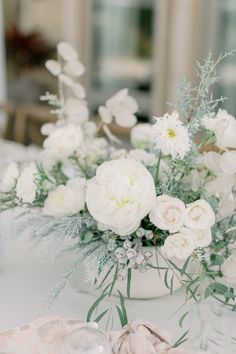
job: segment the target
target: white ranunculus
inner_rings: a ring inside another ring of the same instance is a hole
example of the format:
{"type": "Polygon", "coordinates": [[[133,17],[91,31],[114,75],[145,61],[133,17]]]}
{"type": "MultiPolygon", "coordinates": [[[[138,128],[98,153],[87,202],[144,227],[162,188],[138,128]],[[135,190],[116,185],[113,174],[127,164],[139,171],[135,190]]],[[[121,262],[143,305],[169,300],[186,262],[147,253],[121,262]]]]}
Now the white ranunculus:
{"type": "Polygon", "coordinates": [[[66,42],[60,42],[57,46],[57,50],[59,55],[66,61],[69,61],[77,59],[78,55],[76,49],[70,44],[66,42]]]}
{"type": "Polygon", "coordinates": [[[220,167],[223,173],[230,174],[235,174],[236,172],[236,151],[226,151],[228,152],[224,152],[221,156],[220,154],[219,163],[220,167]]]}
{"type": "Polygon", "coordinates": [[[212,235],[210,227],[209,229],[203,230],[194,230],[195,238],[195,248],[201,247],[202,248],[209,246],[212,240],[212,235]]]}
{"type": "Polygon", "coordinates": [[[46,150],[50,155],[62,160],[68,157],[74,153],[79,147],[83,141],[83,132],[79,126],[75,126],[71,124],[69,124],[62,127],[55,129],[45,140],[43,145],[46,150]]]}
{"type": "Polygon", "coordinates": [[[225,281],[232,287],[236,288],[236,254],[233,254],[225,260],[221,268],[221,270],[224,276],[225,281]]]}
{"type": "Polygon", "coordinates": [[[180,199],[171,197],[167,195],[163,195],[156,198],[155,202],[151,211],[149,214],[150,221],[156,226],[162,230],[167,230],[172,233],[179,231],[183,224],[185,215],[185,205],[180,199]]]}
{"type": "Polygon", "coordinates": [[[60,185],[53,191],[49,192],[48,196],[45,201],[43,210],[43,214],[58,217],[66,216],[75,214],[83,210],[85,203],[85,179],[77,177],[68,181],[66,185],[60,185]]]}
{"type": "Polygon", "coordinates": [[[37,169],[35,163],[31,163],[30,165],[23,170],[19,178],[18,179],[16,186],[16,194],[19,199],[24,203],[31,203],[35,200],[37,188],[34,182],[35,176],[37,173],[37,169]]]}
{"type": "Polygon", "coordinates": [[[236,148],[236,119],[225,110],[219,109],[219,110],[214,118],[205,117],[204,122],[206,129],[210,130],[214,132],[216,137],[216,143],[215,143],[220,149],[235,148],[236,148]]]}
{"type": "Polygon", "coordinates": [[[55,60],[47,60],[45,64],[45,65],[47,69],[52,75],[57,76],[61,73],[61,66],[59,62],[55,60]]]}
{"type": "Polygon", "coordinates": [[[198,230],[204,230],[209,228],[214,225],[215,221],[215,216],[214,212],[212,208],[208,202],[202,199],[201,199],[187,205],[184,222],[187,227],[198,230]]]}
{"type": "Polygon", "coordinates": [[[155,198],[155,187],[153,179],[151,175],[145,167],[139,162],[129,159],[123,159],[113,160],[105,162],[97,168],[96,176],[89,181],[86,196],[87,208],[96,221],[105,225],[110,229],[120,235],[129,235],[137,229],[141,220],[151,211],[155,198]]]}
{"type": "Polygon", "coordinates": [[[153,142],[153,132],[152,125],[147,123],[142,123],[144,124],[138,124],[134,127],[132,128],[130,137],[132,145],[136,148],[144,149],[148,149],[152,146],[153,142]]]}
{"type": "Polygon", "coordinates": [[[128,152],[128,157],[137,161],[143,162],[142,163],[146,166],[154,166],[156,161],[156,156],[152,153],[150,153],[144,150],[140,149],[133,149],[128,152]]]}
{"type": "Polygon", "coordinates": [[[164,252],[167,256],[169,258],[176,258],[182,260],[184,260],[188,258],[193,252],[195,248],[195,235],[192,230],[186,228],[182,228],[178,233],[171,235],[167,237],[162,248],[164,252]]]}
{"type": "Polygon", "coordinates": [[[19,175],[19,171],[18,166],[17,164],[13,162],[7,166],[5,173],[4,173],[0,182],[0,192],[6,193],[12,190],[16,184],[17,179],[19,175]]]}

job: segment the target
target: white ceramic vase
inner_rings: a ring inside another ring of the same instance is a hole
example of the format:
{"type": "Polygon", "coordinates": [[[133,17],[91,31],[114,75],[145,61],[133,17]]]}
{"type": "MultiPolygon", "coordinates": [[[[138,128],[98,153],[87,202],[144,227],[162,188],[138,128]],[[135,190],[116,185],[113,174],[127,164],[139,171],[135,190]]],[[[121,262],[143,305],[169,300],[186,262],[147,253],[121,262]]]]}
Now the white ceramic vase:
{"type": "MultiPolygon", "coordinates": [[[[142,299],[155,298],[160,297],[164,295],[170,294],[171,291],[167,287],[165,283],[165,277],[166,269],[158,269],[151,268],[146,271],[142,273],[138,270],[132,268],[131,275],[131,280],[130,297],[134,299],[142,299]]],[[[165,261],[158,252],[158,248],[154,247],[144,247],[144,251],[152,251],[152,256],[148,261],[155,267],[162,267],[166,268],[167,266],[165,261]]],[[[166,280],[170,288],[170,286],[172,277],[173,275],[172,292],[180,288],[181,286],[179,274],[176,274],[177,272],[170,269],[167,274],[166,280]]],[[[112,293],[117,296],[118,294],[117,289],[127,298],[127,280],[117,280],[112,293]]],[[[175,259],[174,258],[173,263],[178,267],[182,267],[185,262],[175,259]]],[[[108,281],[109,282],[111,280],[111,276],[108,281]]]]}
{"type": "MultiPolygon", "coordinates": [[[[130,297],[134,299],[142,299],[155,298],[170,294],[170,291],[165,284],[165,276],[166,270],[159,270],[151,268],[143,273],[135,269],[132,269],[131,274],[131,280],[130,297]]],[[[152,256],[149,260],[150,264],[155,267],[162,267],[166,268],[168,266],[164,260],[160,255],[157,247],[144,247],[143,251],[152,251],[152,256]]],[[[82,276],[79,277],[77,273],[72,277],[72,282],[73,286],[81,291],[89,292],[93,289],[86,284],[85,284],[82,276]]],[[[123,280],[116,280],[112,293],[113,295],[118,296],[118,289],[123,295],[123,296],[127,297],[127,279],[123,280]]],[[[177,277],[170,268],[167,275],[167,283],[170,287],[172,275],[173,276],[172,291],[174,291],[180,288],[181,284],[179,280],[179,273],[177,277]]],[[[111,283],[114,277],[114,272],[111,272],[104,284],[104,287],[110,283],[111,283]]],[[[184,262],[179,260],[174,259],[173,262],[179,267],[183,266],[184,262]]],[[[86,272],[81,270],[81,275],[86,272]]]]}

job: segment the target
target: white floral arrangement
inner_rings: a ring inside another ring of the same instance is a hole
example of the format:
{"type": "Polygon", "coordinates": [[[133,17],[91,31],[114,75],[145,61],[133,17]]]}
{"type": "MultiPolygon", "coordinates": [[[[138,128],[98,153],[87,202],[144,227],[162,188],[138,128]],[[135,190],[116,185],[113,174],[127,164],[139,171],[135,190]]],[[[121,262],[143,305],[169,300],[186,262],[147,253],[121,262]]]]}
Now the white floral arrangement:
{"type": "MultiPolygon", "coordinates": [[[[173,278],[177,278],[186,291],[186,299],[194,298],[197,302],[211,295],[236,311],[236,286],[235,269],[236,265],[235,238],[236,135],[236,119],[224,110],[213,113],[223,98],[215,99],[209,94],[211,86],[217,81],[216,65],[230,53],[222,54],[215,63],[210,54],[205,62],[196,66],[200,84],[193,88],[188,81],[184,80],[178,92],[179,100],[177,105],[171,107],[172,113],[153,118],[153,124],[137,124],[138,104],[129,94],[127,89],[122,90],[106,101],[105,105],[98,108],[99,122],[90,119],[85,90],[78,80],[85,70],[74,48],[67,43],[60,43],[57,48],[58,60],[48,60],[45,67],[58,79],[59,94],[55,95],[47,93],[40,99],[49,103],[58,117],[57,122],[45,124],[41,129],[45,137],[42,154],[36,162],[23,167],[13,163],[9,165],[0,183],[0,210],[18,207],[22,208],[22,216],[18,218],[15,232],[19,233],[29,227],[33,240],[44,249],[49,248],[55,253],[74,252],[77,256],[76,262],[65,273],[61,281],[47,299],[49,303],[60,293],[74,272],[83,264],[87,273],[87,278],[101,291],[101,295],[88,311],[88,320],[94,319],[94,312],[102,300],[116,291],[116,282],[121,280],[127,284],[125,294],[118,291],[121,305],[117,309],[122,325],[127,324],[127,316],[124,304],[124,297],[130,297],[133,272],[147,273],[152,269],[165,272],[164,282],[168,292],[173,293],[173,278]],[[131,150],[123,149],[110,127],[113,120],[118,126],[131,128],[131,150]],[[203,152],[203,147],[213,142],[218,151],[203,152]],[[152,264],[154,255],[164,261],[165,267],[152,264]],[[200,142],[198,132],[202,132],[200,142]]],[[[97,317],[97,322],[105,316],[107,309],[97,317]]]]}

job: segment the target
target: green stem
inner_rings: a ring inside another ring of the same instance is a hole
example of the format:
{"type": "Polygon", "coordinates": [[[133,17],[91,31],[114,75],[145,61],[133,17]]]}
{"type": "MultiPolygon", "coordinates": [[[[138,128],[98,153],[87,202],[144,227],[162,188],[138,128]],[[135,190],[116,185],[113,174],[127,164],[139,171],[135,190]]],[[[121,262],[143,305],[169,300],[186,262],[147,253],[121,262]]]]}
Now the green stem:
{"type": "Polygon", "coordinates": [[[162,153],[160,150],[158,160],[156,166],[155,176],[154,181],[155,181],[155,185],[157,185],[158,177],[159,175],[160,165],[162,154],[162,153]]]}

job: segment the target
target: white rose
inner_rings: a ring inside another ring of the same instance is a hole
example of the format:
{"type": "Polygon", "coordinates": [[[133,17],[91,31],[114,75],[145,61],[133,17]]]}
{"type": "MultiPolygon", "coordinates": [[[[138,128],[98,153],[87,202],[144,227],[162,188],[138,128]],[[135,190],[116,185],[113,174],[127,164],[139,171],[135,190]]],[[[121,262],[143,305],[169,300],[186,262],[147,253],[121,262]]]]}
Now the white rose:
{"type": "Polygon", "coordinates": [[[216,139],[216,145],[221,149],[232,148],[236,148],[236,119],[225,110],[219,109],[218,113],[216,114],[215,118],[211,118],[205,117],[204,120],[205,127],[209,130],[213,131],[215,133],[216,139]]]}
{"type": "Polygon", "coordinates": [[[162,230],[167,230],[171,232],[176,232],[180,229],[183,224],[185,215],[185,205],[180,199],[171,197],[167,195],[163,195],[156,198],[155,203],[149,215],[150,221],[156,226],[162,230]]]}
{"type": "Polygon", "coordinates": [[[16,194],[19,199],[24,203],[31,203],[35,200],[36,194],[36,190],[37,190],[36,186],[34,182],[35,174],[37,174],[37,169],[35,163],[31,163],[30,165],[23,170],[17,182],[16,187],[16,194]]]}
{"type": "Polygon", "coordinates": [[[137,161],[143,162],[142,163],[146,166],[154,166],[156,161],[156,156],[152,153],[150,153],[144,150],[140,149],[133,149],[128,152],[128,157],[137,161]]]}
{"type": "Polygon", "coordinates": [[[236,289],[236,254],[233,254],[225,260],[221,268],[221,270],[224,276],[225,280],[231,287],[235,287],[236,289]]]}
{"type": "Polygon", "coordinates": [[[72,125],[73,124],[69,124],[62,127],[55,129],[45,140],[43,145],[48,153],[56,158],[60,159],[64,159],[68,157],[76,151],[82,143],[83,139],[83,133],[80,127],[72,125]]]}
{"type": "Polygon", "coordinates": [[[212,235],[210,227],[209,229],[203,230],[194,230],[195,238],[195,248],[201,247],[202,248],[209,246],[212,240],[212,235]]]}
{"type": "Polygon", "coordinates": [[[187,205],[184,222],[187,227],[194,229],[200,230],[204,230],[209,228],[214,225],[215,221],[215,215],[209,203],[202,199],[201,199],[187,205]]]}
{"type": "Polygon", "coordinates": [[[195,235],[192,231],[192,230],[186,228],[182,228],[179,233],[174,234],[167,237],[162,248],[164,252],[167,256],[169,258],[176,258],[182,260],[187,259],[193,252],[195,248],[195,235]]]}
{"type": "Polygon", "coordinates": [[[110,229],[120,235],[127,235],[135,231],[138,227],[142,218],[146,216],[152,208],[155,197],[155,187],[153,179],[151,175],[145,167],[139,162],[129,159],[119,159],[106,162],[97,168],[96,176],[89,181],[86,196],[87,207],[92,216],[99,222],[105,225],[110,229]]]}
{"type": "Polygon", "coordinates": [[[131,137],[130,135],[132,145],[137,148],[146,149],[151,147],[152,146],[153,138],[153,132],[152,125],[147,123],[142,123],[144,124],[139,124],[132,128],[131,133],[131,137]]]}
{"type": "Polygon", "coordinates": [[[0,183],[0,191],[4,193],[6,193],[12,190],[16,184],[16,181],[19,175],[18,165],[14,162],[8,165],[0,183]]]}
{"type": "Polygon", "coordinates": [[[85,200],[85,180],[79,177],[77,177],[68,181],[66,185],[60,185],[53,191],[49,192],[48,196],[44,203],[43,214],[52,216],[59,217],[76,214],[84,208],[85,200]]]}

